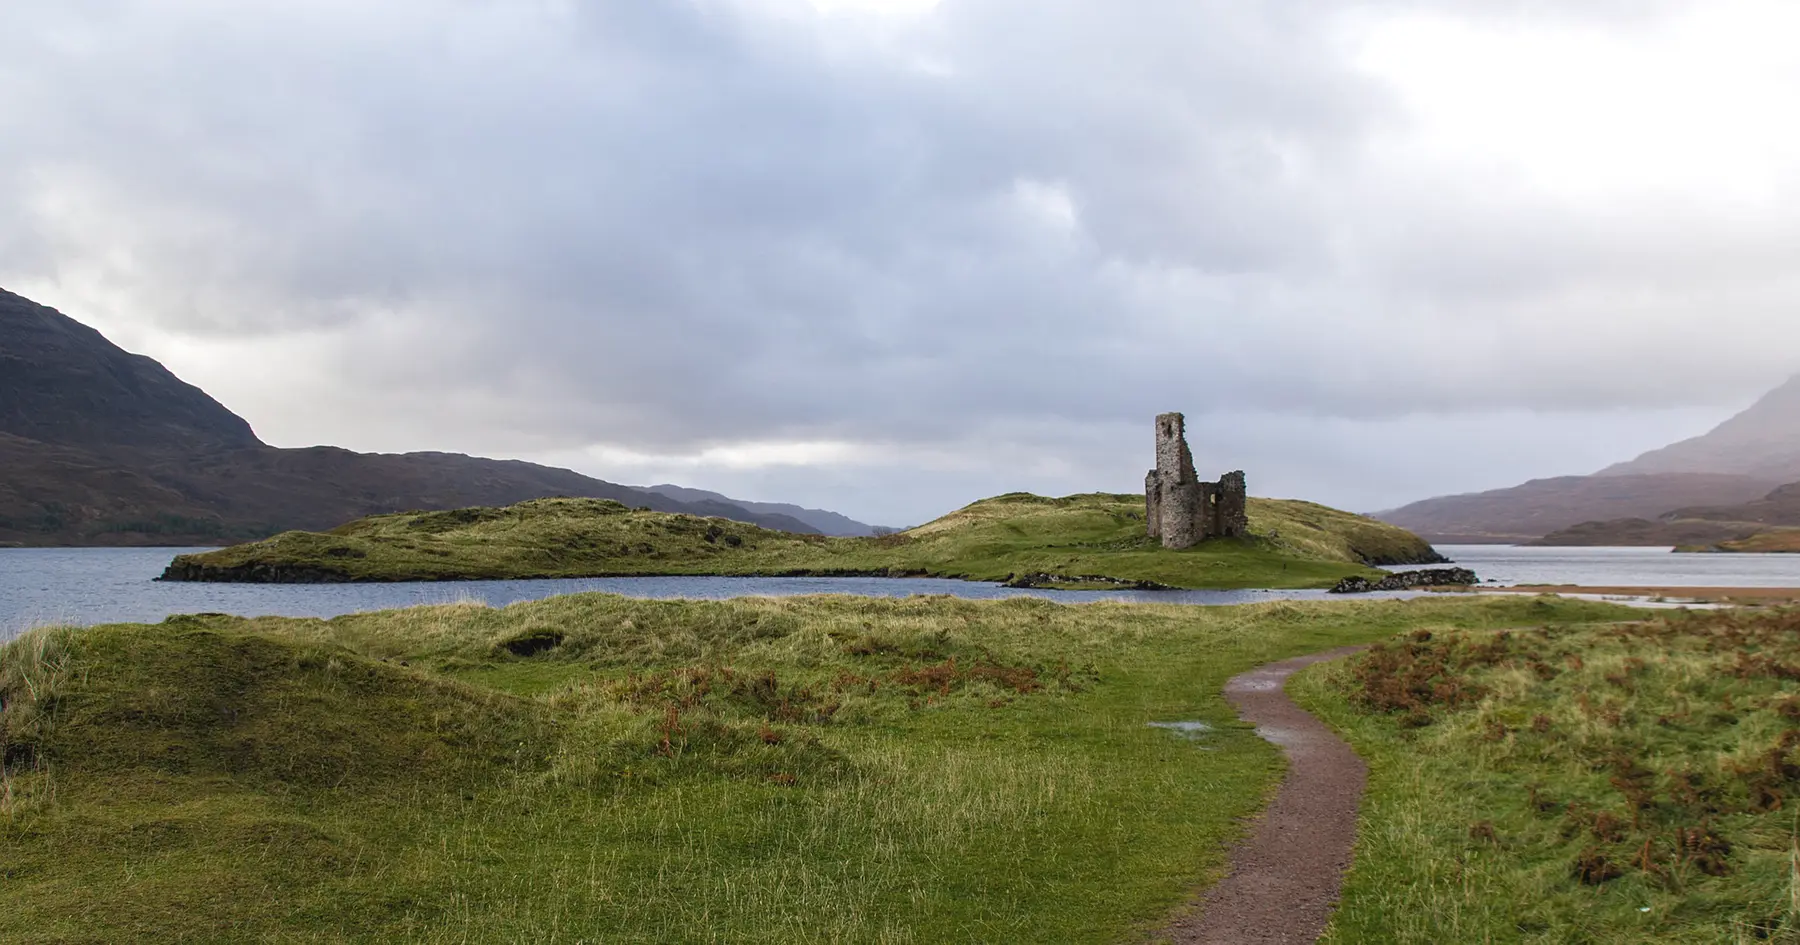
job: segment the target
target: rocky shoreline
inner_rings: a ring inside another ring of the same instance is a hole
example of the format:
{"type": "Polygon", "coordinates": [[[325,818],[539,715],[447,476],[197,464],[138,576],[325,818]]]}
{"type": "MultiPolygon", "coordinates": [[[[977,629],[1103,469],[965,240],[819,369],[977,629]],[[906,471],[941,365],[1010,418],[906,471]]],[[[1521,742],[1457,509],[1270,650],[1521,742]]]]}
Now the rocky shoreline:
{"type": "MultiPolygon", "coordinates": [[[[257,562],[238,566],[222,567],[185,560],[186,555],[175,559],[156,580],[168,582],[196,582],[282,584],[333,584],[367,582],[343,572],[313,565],[257,562]]],[[[412,578],[401,577],[393,580],[404,581],[412,578]]],[[[433,578],[433,580],[448,580],[454,578],[433,578]]]]}
{"type": "Polygon", "coordinates": [[[1361,577],[1347,577],[1330,589],[1329,594],[1355,594],[1388,591],[1399,591],[1425,587],[1471,586],[1480,582],[1474,571],[1466,568],[1442,568],[1397,572],[1374,581],[1361,577]]]}
{"type": "Polygon", "coordinates": [[[1065,589],[1072,585],[1095,586],[1104,589],[1139,590],[1178,590],[1173,586],[1147,580],[1131,580],[1099,575],[1071,576],[1040,572],[1036,573],[1009,575],[1000,585],[1004,587],[1026,589],[1036,588],[1065,589]]]}
{"type": "Polygon", "coordinates": [[[356,576],[319,565],[258,562],[227,566],[204,564],[179,556],[154,580],[169,582],[264,584],[429,583],[465,581],[538,580],[570,580],[637,577],[738,577],[761,578],[841,577],[916,578],[937,577],[955,579],[956,575],[940,574],[921,569],[799,569],[713,573],[699,573],[688,571],[600,571],[578,574],[548,572],[500,575],[476,573],[397,573],[378,576],[356,576]]]}

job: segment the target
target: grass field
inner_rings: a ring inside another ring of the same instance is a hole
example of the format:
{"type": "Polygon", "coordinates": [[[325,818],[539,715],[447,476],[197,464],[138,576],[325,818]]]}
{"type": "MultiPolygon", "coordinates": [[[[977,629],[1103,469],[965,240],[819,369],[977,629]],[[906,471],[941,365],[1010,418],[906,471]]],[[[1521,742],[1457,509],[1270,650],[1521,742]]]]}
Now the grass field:
{"type": "Polygon", "coordinates": [[[1692,943],[1800,942],[1800,610],[1770,612],[1712,612],[1612,625],[1539,627],[1525,632],[1420,632],[1350,662],[1308,670],[1289,686],[1300,701],[1340,729],[1372,766],[1357,854],[1330,942],[1340,945],[1369,942],[1692,943]]]}
{"type": "Polygon", "coordinates": [[[196,580],[418,580],[683,574],[827,575],[862,574],[924,575],[999,582],[1015,575],[1050,575],[1049,586],[1081,586],[1097,579],[1197,588],[1328,586],[1347,575],[1371,575],[1375,566],[1434,560],[1430,546],[1409,532],[1363,517],[1299,501],[1252,499],[1248,505],[1253,538],[1214,540],[1184,551],[1165,550],[1145,536],[1143,500],[1138,496],[1097,494],[1050,498],[1015,493],[978,502],[923,526],[883,538],[837,538],[772,531],[743,523],[629,509],[613,501],[586,499],[544,499],[504,508],[392,514],[361,519],[327,533],[288,532],[272,539],[175,560],[169,577],[196,580]]]}
{"type": "Polygon", "coordinates": [[[1279,774],[1277,751],[1235,722],[1219,693],[1225,678],[1266,660],[1408,632],[1569,626],[1631,613],[1605,604],[1523,598],[1259,605],[1235,608],[835,597],[688,603],[578,594],[495,609],[467,603],[319,620],[180,617],[156,625],[37,630],[1,649],[0,942],[66,942],[1131,942],[1220,869],[1224,850],[1279,774]],[[1149,725],[1176,720],[1213,725],[1197,739],[1149,725]]]}

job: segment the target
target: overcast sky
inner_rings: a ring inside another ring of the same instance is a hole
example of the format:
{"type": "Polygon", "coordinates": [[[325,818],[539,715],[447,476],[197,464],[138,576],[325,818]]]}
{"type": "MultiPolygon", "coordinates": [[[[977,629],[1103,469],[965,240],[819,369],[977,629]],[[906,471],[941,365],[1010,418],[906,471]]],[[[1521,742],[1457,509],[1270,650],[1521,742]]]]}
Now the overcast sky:
{"type": "Polygon", "coordinates": [[[668,482],[833,508],[867,521],[910,525],[994,492],[1141,490],[1155,412],[1183,409],[1202,470],[1247,469],[1252,491],[1371,511],[1436,494],[1588,471],[1705,429],[1800,369],[1800,56],[1800,6],[1789,2],[1443,2],[940,0],[309,0],[259,5],[230,0],[0,0],[0,285],[60,308],[203,387],[281,447],[326,443],[373,451],[438,449],[549,462],[622,483],[668,482]]]}

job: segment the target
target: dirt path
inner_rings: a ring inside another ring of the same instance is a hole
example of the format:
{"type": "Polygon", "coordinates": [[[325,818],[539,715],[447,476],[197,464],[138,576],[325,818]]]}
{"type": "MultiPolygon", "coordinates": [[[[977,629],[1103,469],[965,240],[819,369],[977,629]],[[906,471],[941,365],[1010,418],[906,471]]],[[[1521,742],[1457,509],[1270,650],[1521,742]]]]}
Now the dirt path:
{"type": "Polygon", "coordinates": [[[1269,664],[1230,679],[1224,693],[1245,720],[1255,723],[1258,735],[1284,749],[1290,767],[1273,800],[1250,835],[1231,852],[1229,875],[1205,894],[1196,912],[1164,929],[1165,937],[1178,945],[1234,945],[1238,943],[1314,943],[1322,933],[1338,899],[1343,873],[1351,862],[1359,804],[1368,772],[1363,761],[1322,723],[1289,700],[1282,688],[1288,677],[1305,666],[1355,653],[1361,647],[1348,647],[1269,664]]]}

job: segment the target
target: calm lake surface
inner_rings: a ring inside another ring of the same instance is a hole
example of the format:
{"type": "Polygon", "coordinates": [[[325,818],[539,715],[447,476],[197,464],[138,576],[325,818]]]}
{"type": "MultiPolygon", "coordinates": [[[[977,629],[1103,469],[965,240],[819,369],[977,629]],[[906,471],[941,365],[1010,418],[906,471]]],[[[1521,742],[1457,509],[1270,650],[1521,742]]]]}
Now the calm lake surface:
{"type": "Polygon", "coordinates": [[[1484,583],[1491,581],[1501,585],[1574,584],[1596,586],[1693,587],[1800,587],[1800,554],[1673,554],[1670,548],[1613,547],[1593,548],[1552,548],[1482,545],[1439,545],[1438,550],[1459,565],[1473,569],[1484,583]]]}
{"type": "MultiPolygon", "coordinates": [[[[495,606],[565,593],[601,591],[636,597],[710,599],[831,593],[876,596],[943,594],[979,599],[1031,596],[1070,602],[1105,600],[1220,605],[1287,599],[1326,599],[1324,591],[1052,591],[1003,588],[992,584],[933,579],[662,577],[344,585],[261,585],[158,583],[153,580],[175,554],[208,549],[80,549],[0,549],[0,640],[32,626],[51,623],[157,622],[172,614],[216,612],[248,616],[270,615],[328,617],[355,612],[473,599],[495,606]]],[[[1617,548],[1555,549],[1496,546],[1442,546],[1440,551],[1498,584],[1571,583],[1594,585],[1715,586],[1800,586],[1800,555],[1673,555],[1665,549],[1617,548]]]]}
{"type": "Polygon", "coordinates": [[[214,612],[248,616],[331,617],[349,613],[473,599],[495,606],[567,593],[598,591],[644,598],[724,599],[733,597],[826,594],[902,597],[917,594],[945,594],[977,600],[1029,596],[1072,602],[1108,600],[1222,605],[1286,599],[1326,599],[1324,591],[1058,591],[1005,588],[995,584],[920,578],[647,577],[329,585],[273,585],[154,582],[173,555],[210,549],[155,548],[151,549],[78,548],[74,549],[0,549],[0,640],[36,625],[59,623],[156,622],[174,614],[214,612]]]}

